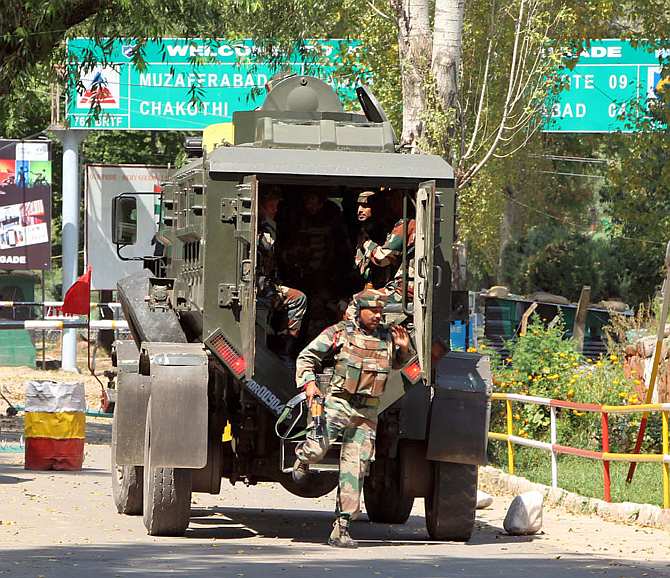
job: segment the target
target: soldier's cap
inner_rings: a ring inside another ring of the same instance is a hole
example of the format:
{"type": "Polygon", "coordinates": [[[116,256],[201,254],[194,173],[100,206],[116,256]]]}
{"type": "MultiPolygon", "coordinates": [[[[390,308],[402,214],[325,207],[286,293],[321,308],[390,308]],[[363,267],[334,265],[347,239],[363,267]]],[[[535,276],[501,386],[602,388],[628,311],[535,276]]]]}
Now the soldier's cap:
{"type": "Polygon", "coordinates": [[[369,204],[373,202],[375,200],[374,197],[376,193],[373,191],[368,190],[360,193],[357,199],[357,203],[360,204],[369,204]]]}
{"type": "Polygon", "coordinates": [[[380,291],[373,289],[365,289],[354,295],[353,299],[355,305],[358,309],[384,307],[387,300],[387,295],[380,291]]]}

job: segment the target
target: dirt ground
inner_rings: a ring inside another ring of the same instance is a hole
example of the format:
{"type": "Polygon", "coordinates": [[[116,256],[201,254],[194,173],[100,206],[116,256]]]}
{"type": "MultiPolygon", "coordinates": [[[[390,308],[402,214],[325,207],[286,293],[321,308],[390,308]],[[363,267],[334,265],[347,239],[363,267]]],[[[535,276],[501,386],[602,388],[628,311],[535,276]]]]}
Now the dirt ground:
{"type": "MultiPolygon", "coordinates": [[[[100,410],[101,386],[97,379],[93,376],[87,368],[87,348],[85,343],[79,342],[77,356],[77,363],[80,373],[75,373],[58,370],[43,370],[26,367],[0,367],[0,392],[14,405],[24,405],[25,382],[33,380],[50,380],[64,382],[80,382],[85,384],[88,409],[92,411],[100,410]]],[[[99,353],[97,357],[95,366],[96,374],[102,383],[106,386],[107,380],[103,372],[112,368],[111,359],[103,353],[99,353]]],[[[0,413],[5,414],[8,404],[0,396],[0,413]]]]}
{"type": "MultiPolygon", "coordinates": [[[[335,576],[400,578],[467,577],[513,577],[517,578],[603,576],[618,578],[670,576],[670,542],[666,532],[606,522],[594,517],[572,515],[545,508],[543,533],[524,538],[505,536],[501,524],[511,497],[496,496],[492,508],[478,512],[476,532],[467,544],[432,542],[426,534],[422,499],[417,499],[410,520],[404,525],[371,524],[364,519],[355,523],[351,532],[362,546],[357,550],[334,550],[324,544],[331,525],[334,494],[312,500],[294,497],[274,483],[248,487],[223,483],[221,496],[194,494],[190,526],[184,538],[153,538],[146,535],[141,518],[117,515],[111,499],[109,445],[111,428],[110,419],[88,419],[85,465],[82,472],[40,472],[23,470],[23,455],[0,452],[0,575],[23,577],[160,576],[170,574],[201,577],[226,576],[244,578],[335,576]]],[[[14,430],[20,429],[20,418],[13,418],[14,430]]]]}

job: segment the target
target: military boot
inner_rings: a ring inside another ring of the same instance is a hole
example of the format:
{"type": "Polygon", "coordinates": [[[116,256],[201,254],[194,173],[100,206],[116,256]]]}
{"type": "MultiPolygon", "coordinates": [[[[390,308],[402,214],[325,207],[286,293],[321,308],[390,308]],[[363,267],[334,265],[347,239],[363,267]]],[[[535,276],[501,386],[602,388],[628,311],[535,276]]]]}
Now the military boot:
{"type": "Polygon", "coordinates": [[[292,474],[292,478],[295,483],[301,485],[305,484],[308,479],[310,475],[309,464],[300,460],[297,458],[293,466],[292,474]]]}
{"type": "Polygon", "coordinates": [[[353,540],[349,534],[349,520],[345,518],[340,517],[335,520],[333,525],[333,529],[328,540],[328,544],[331,546],[341,548],[358,548],[358,543],[354,540],[353,540]]]}

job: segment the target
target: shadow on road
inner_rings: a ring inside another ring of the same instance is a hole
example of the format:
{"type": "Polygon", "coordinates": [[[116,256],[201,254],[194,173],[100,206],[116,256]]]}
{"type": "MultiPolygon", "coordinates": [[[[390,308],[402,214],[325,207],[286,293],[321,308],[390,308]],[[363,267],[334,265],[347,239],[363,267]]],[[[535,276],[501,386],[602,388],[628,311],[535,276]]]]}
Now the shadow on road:
{"type": "Polygon", "coordinates": [[[96,468],[88,468],[84,463],[84,469],[75,471],[57,470],[26,470],[23,463],[18,463],[16,464],[0,464],[0,484],[2,479],[2,474],[8,472],[15,472],[19,471],[24,472],[29,472],[35,478],[21,478],[21,481],[28,481],[36,478],[40,476],[66,476],[68,477],[109,475],[109,470],[96,468]]]}
{"type": "MultiPolygon", "coordinates": [[[[215,508],[205,509],[192,509],[191,522],[186,537],[191,538],[215,538],[220,539],[245,537],[250,533],[266,538],[288,539],[295,543],[314,544],[324,544],[332,528],[333,514],[328,512],[311,510],[294,510],[262,508],[215,508]]],[[[367,547],[390,546],[417,546],[443,543],[430,540],[425,525],[425,519],[421,516],[411,516],[407,523],[394,525],[372,523],[364,519],[352,523],[351,535],[367,547]]],[[[543,535],[524,537],[505,536],[501,529],[478,519],[472,538],[467,544],[485,544],[511,542],[527,542],[545,539],[543,535]]]]}
{"type": "Polygon", "coordinates": [[[101,445],[107,445],[111,444],[111,440],[112,424],[110,419],[100,418],[96,418],[96,420],[87,419],[86,426],[86,444],[101,445]]]}
{"type": "Polygon", "coordinates": [[[296,545],[246,545],[211,542],[200,544],[185,540],[177,544],[170,540],[146,544],[133,543],[21,549],[6,550],[0,560],[0,573],[7,573],[14,578],[32,577],[37,575],[79,578],[114,576],[161,576],[168,573],[192,577],[237,576],[247,578],[264,578],[279,576],[302,578],[329,575],[339,578],[352,578],[372,576],[414,578],[441,578],[455,576],[473,577],[556,578],[581,578],[585,576],[624,576],[628,578],[657,578],[668,575],[656,566],[634,562],[610,562],[599,558],[569,557],[551,559],[522,556],[463,555],[449,552],[449,545],[442,547],[439,554],[424,549],[416,558],[406,555],[395,557],[391,551],[379,557],[366,554],[367,542],[355,551],[334,550],[324,546],[323,550],[310,546],[308,552],[296,545]]]}
{"type": "MultiPolygon", "coordinates": [[[[4,475],[0,472],[0,485],[5,484],[16,484],[21,483],[28,482],[33,480],[33,478],[21,478],[13,476],[4,475]]],[[[0,466],[0,470],[2,469],[0,466]]]]}

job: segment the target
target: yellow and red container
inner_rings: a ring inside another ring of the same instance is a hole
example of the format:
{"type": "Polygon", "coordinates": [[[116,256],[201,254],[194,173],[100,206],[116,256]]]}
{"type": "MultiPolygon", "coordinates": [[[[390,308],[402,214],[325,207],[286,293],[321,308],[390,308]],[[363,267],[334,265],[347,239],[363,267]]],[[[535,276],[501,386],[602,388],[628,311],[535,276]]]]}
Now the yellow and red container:
{"type": "Polygon", "coordinates": [[[25,445],[25,470],[81,470],[83,463],[85,435],[85,417],[86,405],[84,384],[80,383],[65,383],[50,381],[28,381],[26,385],[26,395],[24,429],[25,445]]]}

